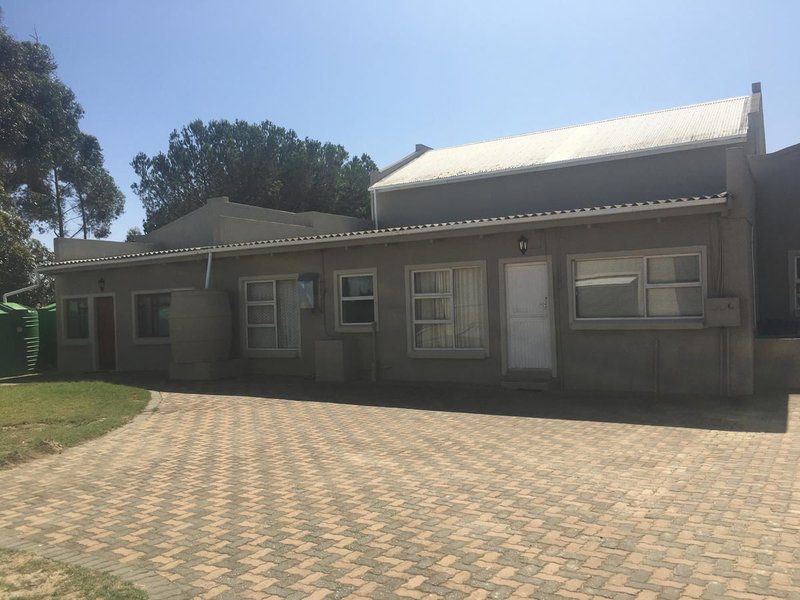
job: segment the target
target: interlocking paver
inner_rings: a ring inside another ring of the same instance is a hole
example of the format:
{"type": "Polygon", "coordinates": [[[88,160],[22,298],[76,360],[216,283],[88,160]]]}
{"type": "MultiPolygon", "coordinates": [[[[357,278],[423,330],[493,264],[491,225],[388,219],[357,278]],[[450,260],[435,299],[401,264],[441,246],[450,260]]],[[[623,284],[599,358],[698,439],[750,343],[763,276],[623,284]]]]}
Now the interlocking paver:
{"type": "MultiPolygon", "coordinates": [[[[112,571],[148,587],[154,597],[246,598],[537,597],[575,598],[738,597],[800,598],[800,396],[789,397],[785,432],[654,425],[602,418],[602,406],[587,415],[543,410],[536,416],[422,410],[307,400],[324,392],[306,382],[277,384],[257,380],[164,391],[158,411],[138,417],[130,425],[58,455],[0,472],[0,545],[23,547],[51,556],[112,571]]],[[[375,387],[361,394],[458,396],[467,390],[375,387]]],[[[570,397],[525,395],[532,402],[571,402],[570,397]]],[[[497,403],[511,396],[497,391],[497,403]]]]}

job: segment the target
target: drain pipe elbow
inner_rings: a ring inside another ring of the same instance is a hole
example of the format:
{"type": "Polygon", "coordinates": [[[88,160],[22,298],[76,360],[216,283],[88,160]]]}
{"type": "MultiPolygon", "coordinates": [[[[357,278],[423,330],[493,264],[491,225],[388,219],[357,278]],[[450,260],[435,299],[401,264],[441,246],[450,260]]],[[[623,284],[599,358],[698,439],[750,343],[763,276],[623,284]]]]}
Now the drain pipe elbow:
{"type": "Polygon", "coordinates": [[[41,285],[41,283],[37,283],[15,290],[3,294],[2,299],[2,303],[7,303],[9,297],[23,293],[27,291],[33,290],[41,285]]]}

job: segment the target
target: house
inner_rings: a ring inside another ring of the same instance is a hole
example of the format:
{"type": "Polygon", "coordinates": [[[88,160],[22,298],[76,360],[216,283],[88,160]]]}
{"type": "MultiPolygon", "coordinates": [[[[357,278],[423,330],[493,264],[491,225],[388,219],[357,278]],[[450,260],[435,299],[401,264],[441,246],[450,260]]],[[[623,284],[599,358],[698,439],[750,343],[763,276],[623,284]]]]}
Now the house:
{"type": "MultiPolygon", "coordinates": [[[[797,332],[800,264],[792,277],[787,261],[800,250],[797,184],[798,150],[766,155],[760,85],[754,83],[751,95],[442,149],[418,145],[414,152],[375,174],[371,187],[371,222],[320,213],[285,213],[212,198],[205,206],[133,242],[56,240],[56,261],[40,270],[54,275],[59,309],[59,368],[65,371],[169,369],[174,377],[214,377],[238,373],[498,384],[529,388],[750,394],[757,379],[758,304],[764,306],[763,320],[797,332]],[[779,240],[758,227],[763,195],[788,218],[769,213],[763,222],[784,232],[779,240]],[[763,253],[754,245],[764,239],[763,253]]],[[[777,349],[768,344],[762,355],[780,354],[789,366],[774,377],[784,377],[800,353],[792,342],[777,349]]]]}

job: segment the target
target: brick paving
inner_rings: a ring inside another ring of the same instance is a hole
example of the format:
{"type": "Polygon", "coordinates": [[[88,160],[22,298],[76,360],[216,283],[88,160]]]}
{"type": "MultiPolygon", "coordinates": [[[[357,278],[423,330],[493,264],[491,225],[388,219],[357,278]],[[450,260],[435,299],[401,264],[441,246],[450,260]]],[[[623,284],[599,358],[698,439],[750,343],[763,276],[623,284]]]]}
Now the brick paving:
{"type": "Polygon", "coordinates": [[[719,428],[676,426],[686,413],[631,411],[629,417],[602,419],[603,401],[584,414],[586,399],[501,391],[388,387],[358,388],[354,403],[313,401],[346,396],[348,388],[246,381],[162,392],[157,410],[140,416],[128,426],[60,454],[0,472],[0,545],[29,549],[51,557],[105,569],[142,584],[156,598],[326,598],[476,598],[493,597],[584,598],[800,598],[800,396],[790,397],[779,425],[746,412],[732,416],[720,407],[719,428]],[[481,395],[480,406],[528,406],[528,415],[458,412],[459,396],[481,395]],[[425,404],[425,397],[448,397],[450,411],[420,410],[380,405],[381,395],[425,404]]]}

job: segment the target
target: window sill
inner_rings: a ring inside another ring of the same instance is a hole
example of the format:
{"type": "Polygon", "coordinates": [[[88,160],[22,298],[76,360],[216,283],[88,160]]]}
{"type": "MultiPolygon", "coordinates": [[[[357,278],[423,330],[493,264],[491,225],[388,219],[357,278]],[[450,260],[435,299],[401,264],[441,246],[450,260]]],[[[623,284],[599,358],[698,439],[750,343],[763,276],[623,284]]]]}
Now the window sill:
{"type": "Polygon", "coordinates": [[[171,343],[171,339],[168,337],[141,338],[135,338],[137,337],[133,338],[133,343],[137,345],[167,345],[171,343]]]}
{"type": "Polygon", "coordinates": [[[488,349],[469,349],[465,350],[445,349],[438,349],[424,350],[412,349],[408,351],[408,356],[412,358],[433,359],[470,359],[472,360],[488,358],[489,354],[488,349]]]}
{"type": "Polygon", "coordinates": [[[246,349],[243,354],[246,358],[299,358],[301,354],[299,349],[246,349]]]}
{"type": "Polygon", "coordinates": [[[693,330],[705,328],[704,318],[692,318],[690,319],[619,319],[597,320],[572,320],[569,327],[573,330],[693,330]]]}

